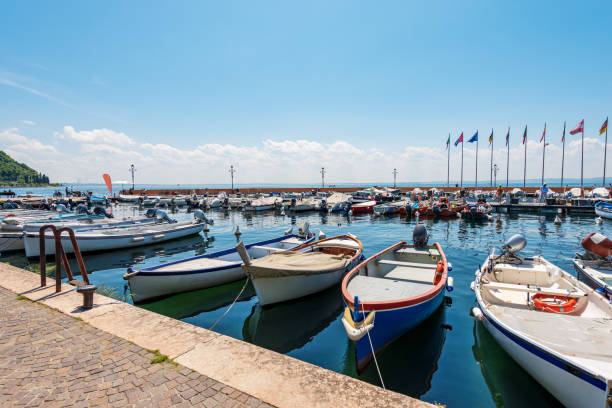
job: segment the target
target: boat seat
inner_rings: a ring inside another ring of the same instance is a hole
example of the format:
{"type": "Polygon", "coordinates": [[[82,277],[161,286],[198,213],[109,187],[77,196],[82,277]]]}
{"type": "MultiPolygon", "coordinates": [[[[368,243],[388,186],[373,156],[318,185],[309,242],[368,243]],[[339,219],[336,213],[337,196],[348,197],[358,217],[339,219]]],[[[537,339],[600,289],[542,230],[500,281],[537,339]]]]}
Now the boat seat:
{"type": "Polygon", "coordinates": [[[395,252],[398,254],[407,254],[411,255],[416,254],[436,256],[440,256],[440,254],[438,250],[434,248],[422,248],[406,247],[404,248],[399,249],[395,252]]]}
{"type": "Polygon", "coordinates": [[[395,280],[383,278],[370,277],[361,275],[356,275],[348,282],[347,289],[351,296],[359,296],[360,302],[381,301],[389,301],[409,298],[420,295],[427,292],[433,288],[431,282],[427,284],[426,283],[410,282],[402,280],[395,280]]]}
{"type": "Polygon", "coordinates": [[[540,287],[536,287],[532,286],[528,287],[525,285],[512,284],[492,282],[481,286],[486,289],[501,290],[515,291],[533,293],[540,293],[548,295],[563,296],[575,298],[586,296],[588,295],[585,292],[578,290],[571,292],[567,290],[563,289],[540,287]]]}
{"type": "Polygon", "coordinates": [[[407,282],[413,282],[423,284],[433,285],[434,274],[435,270],[431,269],[426,269],[418,267],[398,266],[394,268],[386,274],[384,276],[385,279],[402,281],[407,282]]]}
{"type": "Polygon", "coordinates": [[[390,260],[378,260],[377,263],[379,264],[388,265],[392,265],[410,267],[419,268],[436,269],[437,265],[437,264],[416,263],[412,262],[406,262],[390,260]]]}

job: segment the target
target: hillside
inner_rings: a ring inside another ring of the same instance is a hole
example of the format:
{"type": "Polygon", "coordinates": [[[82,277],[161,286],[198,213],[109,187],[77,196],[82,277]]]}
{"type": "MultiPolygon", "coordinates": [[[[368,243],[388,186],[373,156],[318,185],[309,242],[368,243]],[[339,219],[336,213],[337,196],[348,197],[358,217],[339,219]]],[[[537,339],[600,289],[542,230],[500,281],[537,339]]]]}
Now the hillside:
{"type": "Polygon", "coordinates": [[[45,175],[37,171],[22,163],[17,162],[4,152],[0,150],[0,184],[5,185],[32,185],[49,184],[49,178],[45,175]]]}

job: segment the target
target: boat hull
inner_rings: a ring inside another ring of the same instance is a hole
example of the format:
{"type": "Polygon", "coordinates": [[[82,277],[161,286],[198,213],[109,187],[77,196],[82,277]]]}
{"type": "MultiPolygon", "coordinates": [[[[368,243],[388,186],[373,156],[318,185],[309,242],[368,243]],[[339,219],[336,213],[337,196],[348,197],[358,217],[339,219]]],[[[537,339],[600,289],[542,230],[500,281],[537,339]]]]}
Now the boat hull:
{"type": "Polygon", "coordinates": [[[577,370],[570,371],[573,365],[533,344],[526,339],[506,329],[494,317],[487,313],[485,309],[479,301],[479,306],[484,316],[483,324],[487,330],[504,350],[526,371],[541,385],[567,407],[606,407],[607,388],[605,382],[589,376],[577,370]]]}
{"type": "Polygon", "coordinates": [[[596,215],[601,217],[603,218],[612,219],[612,213],[611,211],[607,211],[597,206],[595,206],[595,211],[596,215]]]}
{"type": "Polygon", "coordinates": [[[361,257],[356,257],[344,268],[327,273],[323,273],[314,275],[303,275],[252,279],[253,285],[259,300],[260,305],[264,306],[299,298],[319,292],[339,283],[347,272],[354,268],[358,263],[361,257]]]}
{"type": "Polygon", "coordinates": [[[610,287],[599,281],[589,273],[587,269],[582,267],[582,266],[578,261],[574,260],[574,266],[577,273],[578,278],[585,283],[590,287],[594,289],[601,289],[607,298],[610,299],[612,298],[612,290],[610,287]]]}
{"type": "Polygon", "coordinates": [[[369,338],[367,335],[363,337],[355,343],[355,358],[357,371],[360,375],[369,364],[373,358],[372,349],[377,353],[390,343],[423,322],[439,308],[444,298],[445,291],[442,287],[435,296],[425,302],[403,308],[383,310],[377,310],[375,315],[374,326],[369,332],[369,338]],[[370,346],[370,338],[372,342],[370,346]]]}
{"type": "Polygon", "coordinates": [[[141,273],[129,278],[129,282],[131,297],[134,302],[140,302],[147,299],[151,299],[178,293],[217,286],[236,281],[246,277],[241,267],[240,262],[237,265],[229,268],[217,268],[217,270],[207,270],[200,273],[186,273],[164,274],[162,279],[151,274],[141,273]]]}
{"type": "MultiPolygon", "coordinates": [[[[77,231],[76,237],[80,252],[92,252],[127,248],[140,246],[163,242],[188,236],[198,234],[203,230],[205,224],[192,224],[178,229],[167,231],[157,231],[150,233],[137,233],[129,236],[123,235],[114,236],[110,235],[102,237],[96,236],[94,237],[80,236],[77,231]]],[[[39,234],[26,234],[24,238],[25,249],[27,257],[35,257],[40,256],[39,238],[39,234]]],[[[49,235],[45,235],[45,251],[46,255],[51,255],[55,254],[55,241],[53,237],[49,235]]],[[[70,239],[67,234],[62,234],[62,245],[66,254],[75,252],[70,239]]]]}
{"type": "Polygon", "coordinates": [[[0,233],[0,253],[15,251],[20,251],[24,250],[24,240],[22,232],[10,232],[6,233],[0,233]]]}

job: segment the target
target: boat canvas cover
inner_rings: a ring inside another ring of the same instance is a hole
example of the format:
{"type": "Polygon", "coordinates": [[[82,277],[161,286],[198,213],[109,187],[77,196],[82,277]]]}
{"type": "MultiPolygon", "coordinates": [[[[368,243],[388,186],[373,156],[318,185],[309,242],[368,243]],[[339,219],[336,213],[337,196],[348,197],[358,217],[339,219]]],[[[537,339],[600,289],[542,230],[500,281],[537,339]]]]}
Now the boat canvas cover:
{"type": "Polygon", "coordinates": [[[263,258],[252,261],[251,265],[244,266],[246,270],[254,278],[268,278],[330,273],[347,267],[350,263],[352,258],[347,255],[335,255],[318,252],[313,252],[303,253],[288,251],[284,251],[271,254],[263,258]]]}

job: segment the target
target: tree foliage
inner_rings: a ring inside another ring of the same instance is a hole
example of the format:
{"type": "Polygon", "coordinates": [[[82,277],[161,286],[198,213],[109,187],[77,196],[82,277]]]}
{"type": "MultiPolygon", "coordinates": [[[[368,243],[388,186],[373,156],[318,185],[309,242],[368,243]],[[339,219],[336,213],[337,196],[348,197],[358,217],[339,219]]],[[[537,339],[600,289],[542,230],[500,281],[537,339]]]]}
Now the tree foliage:
{"type": "Polygon", "coordinates": [[[42,184],[49,184],[49,179],[46,175],[36,171],[25,164],[17,162],[4,152],[0,150],[0,183],[5,184],[27,184],[31,185],[42,184]]]}

